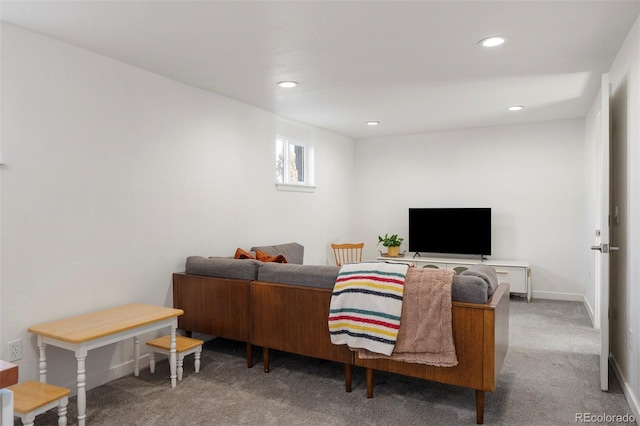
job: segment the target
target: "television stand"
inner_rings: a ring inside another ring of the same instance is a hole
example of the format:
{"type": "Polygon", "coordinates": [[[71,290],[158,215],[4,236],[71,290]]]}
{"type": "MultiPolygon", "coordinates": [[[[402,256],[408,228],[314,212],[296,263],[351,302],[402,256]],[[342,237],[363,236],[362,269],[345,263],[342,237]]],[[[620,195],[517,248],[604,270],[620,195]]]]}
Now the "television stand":
{"type": "MultiPolygon", "coordinates": [[[[528,302],[531,302],[532,296],[531,270],[529,264],[525,262],[501,260],[489,260],[482,257],[479,259],[463,259],[434,257],[424,258],[417,253],[412,257],[416,267],[454,270],[458,274],[462,272],[472,265],[481,263],[495,268],[499,283],[506,282],[510,283],[510,293],[526,294],[528,302]]],[[[388,258],[377,258],[380,260],[388,260],[388,258]]]]}

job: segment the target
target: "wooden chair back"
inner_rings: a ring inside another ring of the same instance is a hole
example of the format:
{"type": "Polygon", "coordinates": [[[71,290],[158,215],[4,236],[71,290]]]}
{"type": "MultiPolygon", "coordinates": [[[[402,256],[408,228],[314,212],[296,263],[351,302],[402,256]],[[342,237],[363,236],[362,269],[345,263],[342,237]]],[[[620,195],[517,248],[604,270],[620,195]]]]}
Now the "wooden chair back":
{"type": "Polygon", "coordinates": [[[349,243],[337,244],[333,243],[331,246],[333,250],[336,263],[337,266],[341,266],[348,263],[362,262],[362,254],[364,243],[349,243]]]}

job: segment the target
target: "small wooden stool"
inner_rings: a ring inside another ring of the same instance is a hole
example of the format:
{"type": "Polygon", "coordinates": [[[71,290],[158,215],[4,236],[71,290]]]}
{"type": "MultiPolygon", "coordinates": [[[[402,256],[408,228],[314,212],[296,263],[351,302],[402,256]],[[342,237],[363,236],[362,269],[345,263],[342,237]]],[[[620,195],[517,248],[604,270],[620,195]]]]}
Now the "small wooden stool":
{"type": "MultiPolygon", "coordinates": [[[[203,341],[183,336],[177,335],[176,340],[177,368],[177,377],[178,381],[181,381],[183,376],[183,361],[185,356],[191,354],[195,353],[195,372],[198,373],[200,369],[200,363],[203,341]]],[[[146,343],[150,349],[150,372],[154,374],[155,368],[155,352],[166,355],[170,354],[170,335],[166,335],[150,341],[146,343]]]]}
{"type": "Polygon", "coordinates": [[[67,415],[68,395],[72,392],[68,389],[48,384],[35,381],[28,381],[11,386],[8,389],[12,391],[14,396],[14,415],[21,418],[23,425],[28,426],[34,425],[35,417],[53,408],[58,407],[58,426],[65,426],[67,423],[67,415]]]}

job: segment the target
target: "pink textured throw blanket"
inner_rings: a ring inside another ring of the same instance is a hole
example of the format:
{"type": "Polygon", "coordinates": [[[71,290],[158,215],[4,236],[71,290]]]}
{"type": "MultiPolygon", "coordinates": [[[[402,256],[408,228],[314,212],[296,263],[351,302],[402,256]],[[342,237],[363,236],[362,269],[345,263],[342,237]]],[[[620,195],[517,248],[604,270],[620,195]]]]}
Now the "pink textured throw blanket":
{"type": "Polygon", "coordinates": [[[384,358],[411,363],[417,363],[445,367],[452,367],[458,364],[452,332],[451,293],[452,280],[455,273],[449,270],[444,270],[417,268],[410,268],[407,273],[405,283],[400,325],[396,344],[391,356],[380,355],[363,349],[356,350],[360,359],[384,358]]]}

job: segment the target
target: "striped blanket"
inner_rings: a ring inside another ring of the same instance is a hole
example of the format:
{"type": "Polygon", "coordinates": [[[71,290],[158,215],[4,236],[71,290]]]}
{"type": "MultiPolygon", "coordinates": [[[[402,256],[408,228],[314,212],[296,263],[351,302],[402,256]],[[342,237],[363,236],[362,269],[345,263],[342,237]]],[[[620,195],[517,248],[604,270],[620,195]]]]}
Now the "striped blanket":
{"type": "Polygon", "coordinates": [[[401,317],[404,286],[408,265],[395,263],[374,262],[364,263],[346,264],[341,267],[332,294],[328,324],[332,344],[347,344],[351,349],[362,348],[377,353],[388,355],[392,353],[397,339],[401,317]]]}

